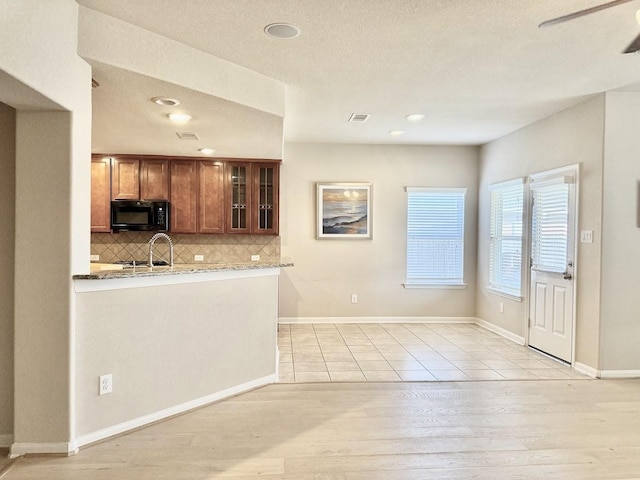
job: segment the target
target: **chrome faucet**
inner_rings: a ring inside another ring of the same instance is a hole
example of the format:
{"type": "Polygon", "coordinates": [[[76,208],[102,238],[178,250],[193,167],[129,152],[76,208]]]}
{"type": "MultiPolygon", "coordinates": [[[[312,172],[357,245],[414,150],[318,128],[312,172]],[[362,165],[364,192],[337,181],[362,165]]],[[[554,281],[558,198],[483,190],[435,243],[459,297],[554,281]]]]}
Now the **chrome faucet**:
{"type": "Polygon", "coordinates": [[[174,247],[173,243],[170,237],[166,233],[160,232],[152,236],[149,242],[149,267],[153,267],[153,248],[156,241],[161,238],[166,240],[169,246],[170,258],[169,262],[170,266],[174,266],[174,251],[173,247],[174,247]]]}

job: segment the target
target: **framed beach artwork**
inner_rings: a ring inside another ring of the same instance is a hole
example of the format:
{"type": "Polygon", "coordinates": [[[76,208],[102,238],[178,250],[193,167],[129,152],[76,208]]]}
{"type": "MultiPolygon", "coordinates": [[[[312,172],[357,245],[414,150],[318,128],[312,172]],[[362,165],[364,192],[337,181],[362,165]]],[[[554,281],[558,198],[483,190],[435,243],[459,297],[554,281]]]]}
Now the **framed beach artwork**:
{"type": "Polygon", "coordinates": [[[322,183],[318,182],[317,187],[317,239],[372,239],[372,183],[322,183]]]}

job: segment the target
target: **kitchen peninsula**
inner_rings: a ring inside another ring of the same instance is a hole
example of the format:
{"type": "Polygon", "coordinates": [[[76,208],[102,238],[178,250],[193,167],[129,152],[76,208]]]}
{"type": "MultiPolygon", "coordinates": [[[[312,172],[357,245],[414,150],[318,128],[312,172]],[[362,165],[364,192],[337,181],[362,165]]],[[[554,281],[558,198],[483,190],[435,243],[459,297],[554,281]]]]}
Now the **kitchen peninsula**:
{"type": "Polygon", "coordinates": [[[77,445],[82,446],[253,388],[277,381],[278,276],[282,267],[293,266],[292,262],[274,258],[248,263],[180,264],[161,267],[139,266],[114,270],[101,270],[73,277],[76,300],[76,353],[77,445]],[[99,377],[109,374],[113,377],[113,393],[99,396],[99,377]]]}

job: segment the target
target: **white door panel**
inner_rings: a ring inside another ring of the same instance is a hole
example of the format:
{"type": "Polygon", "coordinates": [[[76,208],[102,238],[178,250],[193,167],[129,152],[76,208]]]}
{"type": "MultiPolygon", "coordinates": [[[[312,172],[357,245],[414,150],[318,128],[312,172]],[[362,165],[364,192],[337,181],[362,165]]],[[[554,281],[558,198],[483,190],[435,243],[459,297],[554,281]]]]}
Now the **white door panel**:
{"type": "Polygon", "coordinates": [[[531,183],[532,201],[531,226],[532,237],[531,258],[529,345],[563,360],[571,362],[573,343],[573,305],[574,285],[573,272],[575,244],[575,180],[577,174],[567,175],[565,171],[562,175],[548,176],[541,181],[531,183]]]}

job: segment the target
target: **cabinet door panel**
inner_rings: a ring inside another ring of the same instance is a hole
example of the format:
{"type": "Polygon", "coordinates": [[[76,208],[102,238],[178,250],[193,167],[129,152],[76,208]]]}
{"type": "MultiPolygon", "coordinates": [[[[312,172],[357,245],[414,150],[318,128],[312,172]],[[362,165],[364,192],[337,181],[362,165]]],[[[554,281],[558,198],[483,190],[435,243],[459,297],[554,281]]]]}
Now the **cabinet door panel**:
{"type": "Polygon", "coordinates": [[[225,202],[226,206],[226,217],[225,233],[237,233],[248,234],[251,230],[251,190],[252,186],[251,175],[251,163],[227,163],[226,182],[227,189],[225,202]]]}
{"type": "Polygon", "coordinates": [[[178,233],[196,233],[196,219],[197,179],[196,162],[192,160],[172,160],[171,165],[170,214],[171,232],[178,233]]]}
{"type": "Polygon", "coordinates": [[[260,234],[277,235],[279,226],[279,164],[275,163],[257,163],[252,165],[253,187],[253,191],[251,233],[256,234],[260,234]]]}
{"type": "Polygon", "coordinates": [[[165,159],[164,160],[154,159],[142,159],[140,167],[140,198],[144,200],[165,200],[169,199],[169,161],[165,159]]]}
{"type": "Polygon", "coordinates": [[[110,206],[111,194],[110,190],[111,184],[111,163],[109,158],[98,158],[92,159],[91,170],[91,232],[110,232],[110,206]]]}
{"type": "Polygon", "coordinates": [[[124,157],[114,159],[112,166],[112,199],[119,199],[136,200],[140,199],[139,178],[139,160],[134,158],[128,158],[124,157]]]}
{"type": "Polygon", "coordinates": [[[198,220],[198,233],[224,233],[224,178],[223,163],[214,161],[199,161],[198,166],[199,187],[198,220]]]}

